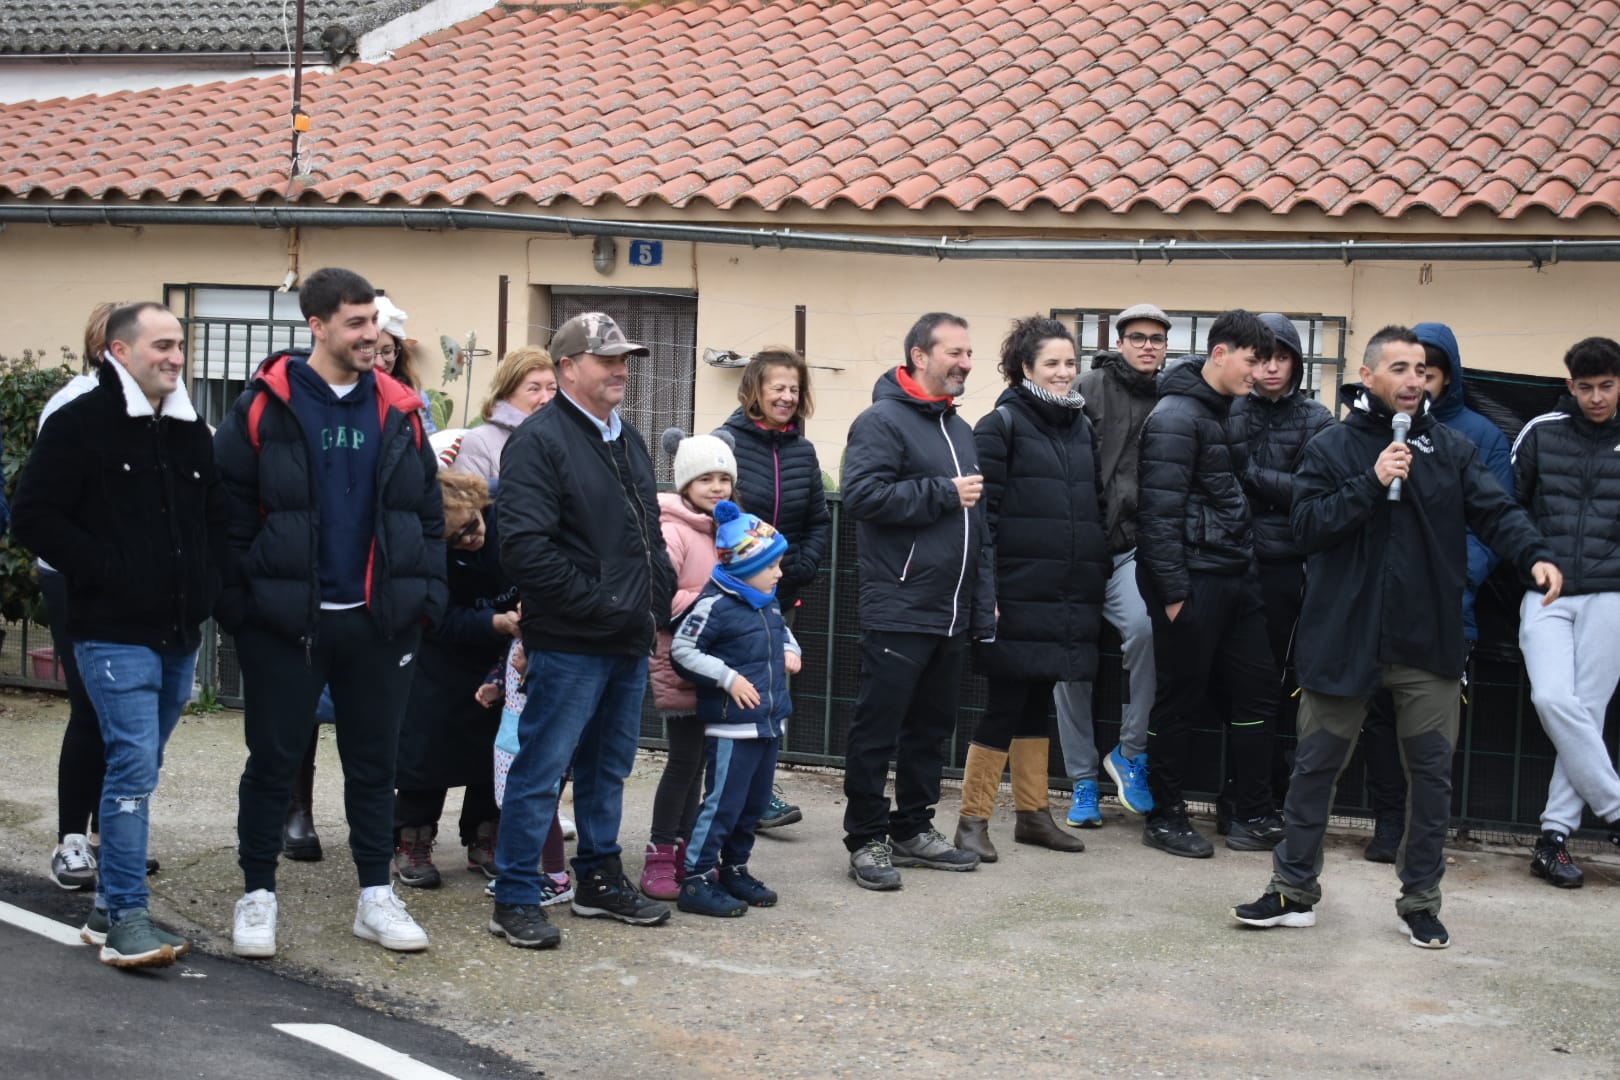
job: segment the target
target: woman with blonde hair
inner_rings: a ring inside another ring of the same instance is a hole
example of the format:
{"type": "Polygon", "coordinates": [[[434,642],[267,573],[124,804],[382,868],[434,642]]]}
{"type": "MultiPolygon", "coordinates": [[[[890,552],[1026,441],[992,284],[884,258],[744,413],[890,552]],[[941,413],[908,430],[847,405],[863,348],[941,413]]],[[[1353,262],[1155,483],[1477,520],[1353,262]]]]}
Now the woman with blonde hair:
{"type": "Polygon", "coordinates": [[[548,351],[535,346],[523,346],[507,353],[498,366],[490,393],[481,409],[485,423],[470,430],[461,438],[459,450],[451,468],[476,474],[492,481],[498,480],[502,448],[514,429],[529,415],[550,401],[557,392],[557,381],[554,363],[548,351]]]}

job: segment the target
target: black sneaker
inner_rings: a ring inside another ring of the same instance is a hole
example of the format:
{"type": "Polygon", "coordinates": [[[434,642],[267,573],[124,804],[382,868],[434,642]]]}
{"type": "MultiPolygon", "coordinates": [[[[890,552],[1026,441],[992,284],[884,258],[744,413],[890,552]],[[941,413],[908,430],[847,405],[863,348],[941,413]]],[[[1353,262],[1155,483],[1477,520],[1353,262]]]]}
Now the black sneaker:
{"type": "Polygon", "coordinates": [[[1426,911],[1417,911],[1402,917],[1400,923],[1400,930],[1407,934],[1411,943],[1417,947],[1429,949],[1444,949],[1450,946],[1449,936],[1443,924],[1434,913],[1426,911]]]}
{"type": "Polygon", "coordinates": [[[1225,844],[1229,849],[1239,851],[1271,851],[1283,840],[1284,828],[1280,815],[1272,814],[1251,821],[1235,818],[1230,819],[1225,844]]]}
{"type": "Polygon", "coordinates": [[[1142,837],[1143,844],[1177,856],[1192,858],[1210,858],[1213,854],[1213,846],[1192,827],[1184,803],[1179,803],[1162,810],[1156,810],[1147,816],[1142,837]]]}
{"type": "Polygon", "coordinates": [[[634,925],[657,925],[669,920],[672,911],[666,904],[648,899],[635,888],[623,873],[619,859],[612,858],[578,880],[571,910],[576,916],[612,918],[634,925]]]}
{"type": "Polygon", "coordinates": [[[1530,869],[1531,873],[1560,888],[1579,888],[1583,885],[1584,875],[1568,853],[1565,834],[1553,831],[1543,831],[1535,843],[1530,869]]]}
{"type": "Polygon", "coordinates": [[[1383,814],[1375,820],[1374,834],[1365,847],[1363,854],[1366,861],[1388,864],[1395,863],[1405,827],[1404,815],[1383,814]]]}
{"type": "Polygon", "coordinates": [[[750,874],[746,865],[727,865],[719,868],[718,884],[727,893],[753,907],[773,907],[778,901],[778,894],[750,874]]]}
{"type": "Polygon", "coordinates": [[[560,944],[561,934],[559,929],[550,924],[541,906],[533,905],[496,903],[488,927],[492,934],[503,938],[515,947],[540,949],[553,948],[560,944]]]}
{"type": "Polygon", "coordinates": [[[1279,893],[1268,891],[1255,902],[1236,906],[1232,910],[1233,917],[1245,925],[1262,928],[1281,927],[1305,928],[1314,926],[1316,921],[1312,905],[1304,905],[1288,899],[1279,893]]]}
{"type": "Polygon", "coordinates": [[[873,839],[866,842],[850,854],[850,864],[848,875],[862,888],[875,891],[892,891],[902,888],[901,874],[892,865],[890,847],[882,841],[873,839]]]}

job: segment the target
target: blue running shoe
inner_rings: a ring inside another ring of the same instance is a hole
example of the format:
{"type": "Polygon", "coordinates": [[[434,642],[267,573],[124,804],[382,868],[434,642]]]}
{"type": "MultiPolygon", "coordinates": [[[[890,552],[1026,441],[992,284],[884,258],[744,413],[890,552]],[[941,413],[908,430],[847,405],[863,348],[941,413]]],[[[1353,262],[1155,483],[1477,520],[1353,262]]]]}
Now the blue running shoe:
{"type": "Polygon", "coordinates": [[[1074,785],[1071,809],[1067,817],[1067,822],[1070,826],[1078,828],[1096,828],[1104,824],[1098,808],[1098,789],[1096,780],[1087,779],[1078,781],[1074,785]]]}
{"type": "Polygon", "coordinates": [[[1124,809],[1137,814],[1146,814],[1154,810],[1154,801],[1148,786],[1148,756],[1144,753],[1135,758],[1126,758],[1117,745],[1104,760],[1105,769],[1117,787],[1117,796],[1124,809]]]}

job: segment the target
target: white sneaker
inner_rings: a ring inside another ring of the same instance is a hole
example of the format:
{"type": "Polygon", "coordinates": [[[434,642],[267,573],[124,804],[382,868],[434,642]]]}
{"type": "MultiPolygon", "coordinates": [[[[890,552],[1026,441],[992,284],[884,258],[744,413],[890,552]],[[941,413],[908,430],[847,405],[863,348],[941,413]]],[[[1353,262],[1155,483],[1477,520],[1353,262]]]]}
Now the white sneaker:
{"type": "Polygon", "coordinates": [[[277,901],[274,893],[262,888],[244,895],[235,906],[232,941],[233,954],[247,958],[270,958],[276,955],[276,939],[277,901]]]}
{"type": "Polygon", "coordinates": [[[83,834],[67,834],[53,852],[50,867],[51,878],[61,888],[67,890],[78,890],[94,887],[96,880],[96,863],[90,851],[87,839],[83,834]]]}
{"type": "Polygon", "coordinates": [[[565,840],[573,840],[577,839],[577,830],[575,822],[566,814],[558,810],[558,820],[565,840]]]}
{"type": "Polygon", "coordinates": [[[362,939],[375,942],[390,950],[406,952],[422,951],[429,947],[428,936],[408,913],[403,903],[390,888],[375,899],[367,900],[363,893],[359,902],[352,932],[362,939]]]}

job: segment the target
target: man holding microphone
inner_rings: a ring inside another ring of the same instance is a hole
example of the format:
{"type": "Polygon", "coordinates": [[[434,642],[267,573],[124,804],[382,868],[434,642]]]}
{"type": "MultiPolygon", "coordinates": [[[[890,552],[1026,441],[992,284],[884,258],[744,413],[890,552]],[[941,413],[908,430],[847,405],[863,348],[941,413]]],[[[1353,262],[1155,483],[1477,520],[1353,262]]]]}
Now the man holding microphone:
{"type": "Polygon", "coordinates": [[[904,364],[882,374],[873,390],[873,403],[851,423],[843,473],[843,508],[857,521],[860,581],[861,679],[846,748],[844,841],[850,854],[849,876],[862,888],[884,892],[902,887],[898,865],[971,872],[980,858],[954,846],[932,825],[948,740],[956,723],[960,675],[969,639],[987,640],[995,636],[994,553],[980,501],[983,489],[973,431],[955,408],[973,363],[967,323],[958,316],[937,312],[922,316],[906,335],[904,364]],[[890,759],[895,760],[895,798],[892,808],[884,790],[890,759]]]}
{"type": "Polygon", "coordinates": [[[1424,412],[1425,356],[1419,339],[1406,327],[1389,326],[1368,341],[1350,416],[1309,442],[1295,478],[1291,526],[1307,557],[1306,589],[1295,654],[1301,697],[1295,766],[1284,809],[1284,838],[1273,853],[1273,877],[1261,899],[1232,909],[1238,922],[1254,927],[1314,926],[1324,834],[1340,770],[1356,744],[1368,698],[1382,686],[1392,692],[1410,793],[1410,812],[1396,864],[1402,888],[1396,907],[1401,930],[1415,946],[1440,950],[1450,943],[1440,918],[1443,847],[1450,811],[1452,757],[1459,726],[1459,684],[1465,660],[1462,614],[1469,528],[1503,558],[1512,560],[1551,604],[1563,584],[1550,550],[1527,514],[1510,499],[1482,462],[1473,443],[1424,412]],[[1404,441],[1396,434],[1397,418],[1406,418],[1404,441]]]}

